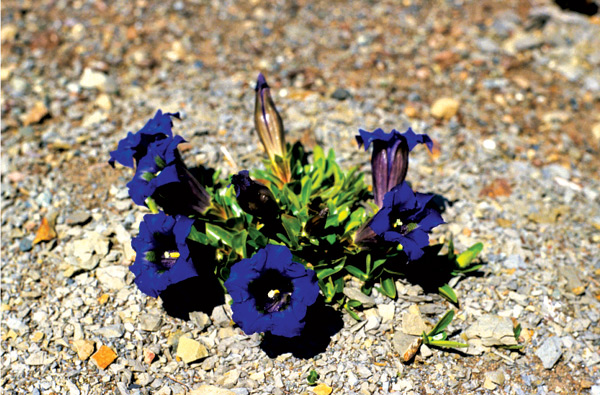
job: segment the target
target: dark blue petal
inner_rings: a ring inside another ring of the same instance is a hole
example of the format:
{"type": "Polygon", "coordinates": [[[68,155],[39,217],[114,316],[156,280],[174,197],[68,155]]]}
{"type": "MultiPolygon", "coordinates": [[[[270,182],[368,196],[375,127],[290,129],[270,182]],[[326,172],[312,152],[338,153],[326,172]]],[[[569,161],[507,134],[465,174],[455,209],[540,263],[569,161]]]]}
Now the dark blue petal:
{"type": "Polygon", "coordinates": [[[381,209],[375,214],[375,215],[372,219],[369,226],[376,234],[381,235],[386,231],[389,230],[391,225],[390,222],[391,221],[390,216],[392,209],[385,206],[381,209]]]}
{"type": "Polygon", "coordinates": [[[233,320],[248,334],[259,332],[270,332],[274,335],[292,337],[299,335],[305,325],[304,318],[306,314],[307,307],[315,302],[319,293],[319,288],[314,271],[306,269],[303,265],[292,261],[292,254],[286,246],[268,245],[263,249],[261,249],[250,258],[244,259],[231,267],[230,275],[225,285],[233,300],[232,309],[234,313],[233,320]],[[275,271],[291,282],[291,292],[289,305],[280,311],[266,312],[257,309],[255,296],[249,290],[250,284],[257,280],[265,273],[271,273],[275,271]]]}
{"type": "Polygon", "coordinates": [[[410,152],[418,144],[425,144],[431,152],[433,148],[433,142],[430,137],[426,134],[415,134],[411,127],[406,132],[401,135],[406,139],[410,152]]]}
{"type": "MultiPolygon", "coordinates": [[[[407,235],[405,236],[397,232],[386,232],[383,236],[386,241],[396,242],[402,245],[404,251],[407,255],[410,261],[418,260],[424,253],[422,249],[424,247],[418,242],[414,240],[407,235]]],[[[428,245],[428,237],[426,243],[425,245],[428,245]]],[[[427,237],[427,234],[424,235],[427,237]]],[[[414,231],[410,233],[414,233],[414,231]]]]}
{"type": "Polygon", "coordinates": [[[420,230],[421,228],[423,231],[430,232],[433,228],[437,226],[445,223],[439,212],[433,209],[426,209],[427,214],[418,222],[420,230]]]}
{"type": "Polygon", "coordinates": [[[417,202],[415,195],[410,186],[405,182],[401,183],[403,184],[398,185],[393,188],[389,192],[385,194],[383,201],[383,207],[389,208],[393,207],[395,211],[399,211],[410,210],[414,209],[417,202]]]}
{"type": "Polygon", "coordinates": [[[148,121],[144,127],[134,134],[129,132],[126,138],[119,141],[117,150],[110,152],[110,158],[109,163],[113,166],[115,161],[120,163],[125,166],[134,168],[134,161],[137,162],[146,155],[149,144],[167,138],[172,138],[172,124],[171,117],[179,117],[178,113],[167,113],[163,114],[161,110],[158,110],[154,118],[148,121]]]}
{"type": "Polygon", "coordinates": [[[156,297],[170,285],[177,283],[198,275],[191,260],[186,240],[193,223],[192,219],[180,216],[176,217],[166,216],[162,211],[157,214],[147,214],[140,226],[139,235],[132,240],[132,246],[136,252],[136,260],[129,270],[136,276],[135,283],[141,291],[150,296],[156,297]],[[157,263],[151,262],[146,259],[146,254],[152,250],[157,256],[169,249],[173,248],[174,243],[180,256],[171,267],[166,268],[157,263]],[[172,244],[164,245],[165,240],[171,240],[172,244]]]}

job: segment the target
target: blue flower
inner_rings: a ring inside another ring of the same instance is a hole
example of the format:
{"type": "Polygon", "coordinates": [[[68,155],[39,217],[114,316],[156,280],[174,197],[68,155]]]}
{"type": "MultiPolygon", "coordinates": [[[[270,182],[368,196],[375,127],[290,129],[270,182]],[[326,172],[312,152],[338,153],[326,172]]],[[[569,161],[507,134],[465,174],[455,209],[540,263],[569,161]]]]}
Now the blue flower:
{"type": "Polygon", "coordinates": [[[136,259],[129,269],[136,276],[134,280],[140,291],[155,298],[170,285],[180,282],[189,278],[197,276],[197,272],[192,262],[186,239],[190,232],[194,220],[181,216],[174,217],[168,216],[162,211],[157,214],[149,214],[144,216],[144,220],[140,223],[139,234],[132,241],[132,246],[136,253],[136,259]]]}
{"type": "Polygon", "coordinates": [[[185,141],[180,135],[163,139],[149,144],[146,155],[139,162],[133,179],[127,184],[130,196],[135,203],[144,206],[148,197],[153,197],[158,205],[162,207],[167,214],[174,215],[178,214],[191,215],[204,213],[210,205],[210,196],[198,181],[189,171],[181,159],[177,148],[178,144],[185,141]]]}
{"type": "Polygon", "coordinates": [[[379,128],[372,132],[359,129],[360,135],[356,137],[359,146],[364,145],[366,151],[372,143],[373,145],[373,150],[371,162],[372,166],[373,191],[375,203],[380,207],[382,207],[384,195],[395,186],[403,182],[406,176],[408,168],[408,153],[418,144],[425,143],[430,151],[433,147],[433,143],[427,134],[415,134],[410,127],[405,133],[401,133],[394,129],[390,133],[386,133],[379,128]]]}
{"type": "Polygon", "coordinates": [[[319,294],[319,288],[315,272],[305,268],[302,264],[292,261],[292,254],[286,246],[268,245],[263,249],[259,250],[251,258],[243,259],[232,266],[229,277],[225,283],[227,289],[233,300],[232,308],[234,320],[247,335],[257,332],[269,332],[276,336],[293,337],[299,335],[306,324],[304,320],[308,306],[315,303],[319,294]]]}
{"type": "Polygon", "coordinates": [[[378,236],[386,241],[400,244],[410,261],[416,260],[423,256],[423,248],[429,245],[429,234],[434,227],[444,223],[442,217],[435,209],[426,207],[428,202],[433,198],[433,194],[415,193],[406,182],[395,187],[385,195],[382,208],[378,211],[367,227],[378,236]]]}
{"type": "Polygon", "coordinates": [[[164,139],[173,137],[172,130],[172,122],[171,117],[179,118],[179,113],[163,113],[159,109],[154,117],[148,121],[144,127],[134,134],[129,132],[126,138],[119,141],[117,150],[110,152],[110,158],[109,163],[113,166],[115,161],[125,166],[132,168],[134,167],[134,159],[136,164],[146,155],[148,147],[153,142],[164,139]]]}

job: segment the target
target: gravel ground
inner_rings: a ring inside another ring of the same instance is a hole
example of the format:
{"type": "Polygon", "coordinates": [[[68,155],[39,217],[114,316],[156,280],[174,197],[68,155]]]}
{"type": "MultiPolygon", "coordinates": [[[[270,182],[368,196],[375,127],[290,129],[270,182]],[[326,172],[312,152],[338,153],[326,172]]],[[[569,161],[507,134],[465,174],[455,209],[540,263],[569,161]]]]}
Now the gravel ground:
{"type": "Polygon", "coordinates": [[[2,387],[9,394],[294,394],[298,393],[371,394],[499,393],[512,394],[600,394],[600,174],[600,18],[563,11],[548,1],[465,1],[283,2],[268,6],[258,2],[206,1],[43,1],[2,1],[2,155],[1,159],[2,237],[1,351],[2,387]],[[441,194],[449,203],[443,216],[448,224],[432,235],[440,243],[452,235],[459,250],[481,240],[485,245],[481,275],[453,280],[461,305],[456,308],[417,282],[398,282],[399,298],[394,301],[375,293],[359,324],[343,313],[344,328],[328,336],[318,353],[308,358],[290,352],[269,357],[268,339],[246,335],[231,322],[227,304],[186,321],[166,315],[160,301],[139,293],[127,268],[134,255],[129,243],[145,210],[130,203],[125,185],[132,173],[107,166],[108,153],[127,132],[139,129],[159,108],[184,114],[174,129],[189,141],[182,149],[188,165],[204,164],[230,172],[258,165],[261,148],[252,130],[253,86],[258,70],[266,73],[291,140],[334,148],[343,167],[359,164],[368,173],[368,154],[357,150],[353,137],[359,128],[412,129],[429,134],[438,144],[433,156],[418,148],[412,156],[408,179],[417,190],[441,194]],[[402,338],[417,326],[435,323],[449,307],[458,311],[449,329],[453,339],[473,345],[462,353],[422,347],[411,363],[402,363],[402,338]],[[507,351],[513,323],[521,324],[522,351],[507,351]],[[42,242],[33,239],[44,218],[57,232],[42,242]],[[309,370],[319,373],[318,387],[307,385],[309,370]]]}

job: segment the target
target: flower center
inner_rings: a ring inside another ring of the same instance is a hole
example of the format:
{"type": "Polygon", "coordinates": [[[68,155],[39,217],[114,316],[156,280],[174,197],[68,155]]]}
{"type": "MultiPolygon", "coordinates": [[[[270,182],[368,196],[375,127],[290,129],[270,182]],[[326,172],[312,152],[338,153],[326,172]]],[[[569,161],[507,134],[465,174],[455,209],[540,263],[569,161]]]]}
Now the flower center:
{"type": "Polygon", "coordinates": [[[170,250],[164,252],[160,259],[160,264],[164,267],[168,269],[169,269],[175,264],[176,260],[180,257],[180,253],[178,251],[170,250]]]}
{"type": "Polygon", "coordinates": [[[292,284],[289,278],[285,277],[277,270],[267,270],[256,280],[249,284],[249,292],[254,297],[257,310],[262,313],[271,313],[285,310],[290,305],[293,288],[292,284]]]}
{"type": "Polygon", "coordinates": [[[418,227],[418,223],[411,222],[411,223],[404,224],[402,220],[399,218],[393,222],[392,227],[394,230],[402,234],[403,235],[405,235],[409,233],[418,227]]]}

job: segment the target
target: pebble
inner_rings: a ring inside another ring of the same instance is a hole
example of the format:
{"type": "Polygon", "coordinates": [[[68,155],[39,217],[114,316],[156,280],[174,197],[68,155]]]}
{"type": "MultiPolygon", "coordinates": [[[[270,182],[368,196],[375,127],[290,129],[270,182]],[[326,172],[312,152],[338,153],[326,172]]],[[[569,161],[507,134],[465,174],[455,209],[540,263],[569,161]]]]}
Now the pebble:
{"type": "Polygon", "coordinates": [[[393,337],[392,342],[394,348],[400,355],[401,361],[408,362],[413,359],[422,343],[422,338],[420,337],[410,335],[400,332],[396,332],[393,337]]]}
{"type": "Polygon", "coordinates": [[[126,277],[129,272],[128,268],[124,266],[118,265],[110,265],[112,266],[102,267],[97,269],[95,273],[96,277],[102,285],[109,289],[114,290],[118,290],[124,288],[127,284],[126,277]]]}
{"type": "Polygon", "coordinates": [[[161,326],[162,321],[162,317],[157,314],[141,314],[139,317],[140,326],[141,330],[153,332],[159,330],[161,326]]]}
{"type": "Polygon", "coordinates": [[[195,312],[190,312],[189,315],[191,321],[196,325],[196,329],[200,331],[202,331],[211,324],[211,322],[210,318],[206,313],[197,311],[195,312]]]}
{"type": "Polygon", "coordinates": [[[312,388],[312,392],[316,394],[317,395],[328,395],[332,393],[333,390],[334,389],[323,383],[321,383],[312,388]]]}
{"type": "Polygon", "coordinates": [[[562,345],[560,340],[557,336],[553,336],[546,339],[540,346],[536,351],[536,355],[540,358],[545,369],[552,369],[557,362],[560,358],[562,354],[562,345]]]}
{"type": "Polygon", "coordinates": [[[442,119],[449,120],[457,114],[460,105],[459,101],[453,98],[445,97],[436,100],[432,106],[430,111],[432,116],[436,118],[442,119]]]}
{"type": "Polygon", "coordinates": [[[178,342],[177,351],[177,356],[186,363],[190,363],[206,357],[209,355],[208,350],[200,343],[194,340],[187,337],[181,336],[178,342]]]}
{"type": "Polygon", "coordinates": [[[212,385],[202,385],[197,388],[187,393],[187,395],[236,395],[236,393],[228,389],[223,388],[212,385]]]}
{"type": "Polygon", "coordinates": [[[80,360],[84,361],[88,359],[93,353],[95,348],[95,344],[93,341],[81,339],[73,340],[73,345],[75,349],[80,360]]]}
{"type": "Polygon", "coordinates": [[[108,76],[102,72],[96,71],[90,68],[85,68],[81,77],[79,81],[79,85],[83,88],[88,89],[103,89],[107,82],[108,76]]]}
{"type": "Polygon", "coordinates": [[[429,328],[422,319],[418,305],[411,305],[407,311],[403,312],[401,320],[402,320],[402,324],[401,329],[403,333],[410,335],[421,336],[423,332],[428,332],[429,328]]]}
{"type": "Polygon", "coordinates": [[[100,328],[95,331],[95,334],[102,336],[108,339],[116,338],[120,338],[124,335],[125,329],[123,325],[121,324],[115,324],[113,325],[106,326],[100,328]]]}
{"type": "Polygon", "coordinates": [[[107,368],[117,357],[117,354],[110,348],[105,345],[102,345],[97,352],[92,355],[91,359],[97,367],[103,370],[107,368]]]}
{"type": "Polygon", "coordinates": [[[338,88],[332,93],[331,97],[334,99],[342,101],[347,99],[351,97],[351,96],[350,92],[342,88],[338,88]]]}
{"type": "Polygon", "coordinates": [[[220,305],[222,306],[216,306],[213,310],[211,314],[211,318],[214,325],[218,326],[223,327],[229,326],[231,324],[231,320],[225,310],[224,306],[220,305]]]}
{"type": "Polygon", "coordinates": [[[478,317],[477,321],[465,331],[465,334],[468,339],[480,338],[484,346],[513,345],[517,345],[517,342],[514,336],[513,324],[510,318],[503,317],[492,315],[485,315],[478,317]]]}
{"type": "Polygon", "coordinates": [[[370,308],[375,306],[375,300],[372,296],[367,296],[358,289],[357,288],[345,287],[343,290],[344,295],[351,299],[356,300],[360,302],[364,308],[370,308]]]}
{"type": "Polygon", "coordinates": [[[91,221],[92,217],[90,213],[83,211],[78,211],[71,214],[66,218],[65,222],[66,224],[71,226],[80,225],[82,226],[86,224],[91,221]]]}

